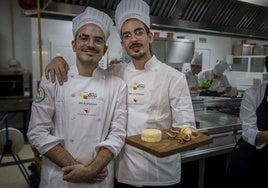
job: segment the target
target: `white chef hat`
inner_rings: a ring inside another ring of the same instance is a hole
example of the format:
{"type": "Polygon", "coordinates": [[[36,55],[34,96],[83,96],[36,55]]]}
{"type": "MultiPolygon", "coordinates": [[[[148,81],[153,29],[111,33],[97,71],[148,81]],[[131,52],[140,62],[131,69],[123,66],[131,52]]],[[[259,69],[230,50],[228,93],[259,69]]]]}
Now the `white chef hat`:
{"type": "Polygon", "coordinates": [[[222,60],[220,60],[214,67],[213,71],[215,75],[220,76],[222,76],[224,71],[228,68],[228,65],[226,61],[222,60]]]}
{"type": "Polygon", "coordinates": [[[86,24],[91,23],[95,24],[101,28],[105,35],[105,40],[107,40],[110,34],[110,30],[112,29],[113,24],[113,20],[105,13],[96,9],[91,7],[87,7],[84,12],[83,12],[77,16],[72,20],[73,24],[73,26],[72,30],[74,38],[75,38],[76,33],[80,27],[81,27],[86,24]]]}
{"type": "Polygon", "coordinates": [[[122,26],[125,21],[131,18],[133,18],[137,19],[141,21],[149,28],[150,28],[150,8],[148,4],[142,0],[121,0],[121,1],[117,6],[115,13],[115,21],[118,32],[119,34],[122,26]]]}
{"type": "Polygon", "coordinates": [[[202,53],[196,52],[195,52],[191,62],[191,65],[197,65],[202,66],[202,53]]]}

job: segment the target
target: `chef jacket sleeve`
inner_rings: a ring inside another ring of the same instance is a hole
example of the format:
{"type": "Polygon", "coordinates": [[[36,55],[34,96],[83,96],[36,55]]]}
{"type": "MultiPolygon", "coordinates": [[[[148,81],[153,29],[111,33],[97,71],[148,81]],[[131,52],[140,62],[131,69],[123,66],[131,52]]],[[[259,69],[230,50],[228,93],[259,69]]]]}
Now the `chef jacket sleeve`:
{"type": "Polygon", "coordinates": [[[210,68],[209,70],[205,70],[200,72],[198,75],[198,81],[199,85],[204,82],[206,82],[212,78],[212,74],[210,68]]]}
{"type": "Polygon", "coordinates": [[[231,87],[231,86],[226,76],[227,75],[223,75],[221,79],[221,84],[222,82],[223,87],[231,87]]]}
{"type": "Polygon", "coordinates": [[[189,90],[185,76],[182,73],[182,76],[178,78],[176,77],[175,76],[173,80],[171,80],[170,89],[169,95],[172,114],[173,121],[172,126],[175,127],[188,125],[194,130],[196,129],[195,122],[195,118],[193,109],[192,102],[189,90]]]}
{"type": "Polygon", "coordinates": [[[127,104],[126,106],[127,100],[127,87],[123,80],[119,90],[117,94],[117,98],[115,101],[115,108],[110,127],[108,134],[105,140],[96,146],[96,153],[102,147],[104,147],[108,149],[113,153],[115,158],[118,155],[122,148],[123,147],[126,135],[127,112],[127,104]]]}
{"type": "Polygon", "coordinates": [[[56,83],[52,83],[43,76],[35,100],[32,104],[31,112],[31,116],[27,133],[28,138],[30,143],[38,150],[40,154],[44,154],[63,140],[57,137],[52,135],[51,133],[54,129],[53,117],[55,113],[55,102],[54,104],[55,96],[55,91],[56,83]]]}
{"type": "MultiPolygon", "coordinates": [[[[242,124],[242,136],[246,142],[247,141],[250,144],[256,147],[255,143],[256,136],[259,131],[257,125],[257,120],[256,111],[262,100],[261,93],[257,88],[259,87],[251,87],[244,92],[244,96],[241,102],[240,111],[240,117],[242,124]]],[[[258,146],[255,148],[261,148],[265,146],[267,144],[263,144],[258,146]]]]}

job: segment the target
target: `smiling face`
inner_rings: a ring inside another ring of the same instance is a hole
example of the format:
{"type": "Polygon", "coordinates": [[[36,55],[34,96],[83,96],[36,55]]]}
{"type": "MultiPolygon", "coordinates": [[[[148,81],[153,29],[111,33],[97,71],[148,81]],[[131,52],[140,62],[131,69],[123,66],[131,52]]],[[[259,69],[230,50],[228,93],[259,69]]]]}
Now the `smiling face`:
{"type": "Polygon", "coordinates": [[[103,32],[100,27],[94,24],[87,24],[78,29],[75,39],[72,43],[73,51],[76,52],[77,62],[78,63],[89,66],[93,66],[95,67],[101,59],[105,53],[107,49],[107,47],[105,43],[105,36],[103,32]]]}
{"type": "Polygon", "coordinates": [[[149,60],[151,57],[150,49],[150,45],[153,41],[153,37],[152,33],[148,32],[148,30],[146,31],[145,25],[140,21],[136,19],[130,19],[126,21],[125,21],[121,29],[121,39],[122,39],[121,43],[122,47],[133,60],[149,60]]]}

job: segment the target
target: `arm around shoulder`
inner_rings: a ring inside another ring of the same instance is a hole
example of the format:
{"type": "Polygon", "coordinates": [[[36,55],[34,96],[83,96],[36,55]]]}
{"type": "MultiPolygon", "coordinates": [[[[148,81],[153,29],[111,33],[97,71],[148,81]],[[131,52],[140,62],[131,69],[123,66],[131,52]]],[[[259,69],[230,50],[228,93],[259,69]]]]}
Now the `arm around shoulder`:
{"type": "Polygon", "coordinates": [[[54,57],[51,61],[46,67],[45,69],[45,73],[46,79],[51,79],[51,80],[54,84],[56,77],[61,85],[68,80],[68,76],[67,75],[69,68],[69,66],[66,61],[62,56],[56,56],[58,57],[54,57]]]}

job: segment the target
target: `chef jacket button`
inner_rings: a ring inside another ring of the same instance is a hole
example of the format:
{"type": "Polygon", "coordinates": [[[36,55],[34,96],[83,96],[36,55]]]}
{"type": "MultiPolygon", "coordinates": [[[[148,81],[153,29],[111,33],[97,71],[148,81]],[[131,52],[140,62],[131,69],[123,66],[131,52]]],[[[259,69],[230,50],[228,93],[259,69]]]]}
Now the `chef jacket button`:
{"type": "Polygon", "coordinates": [[[70,142],[74,142],[74,140],[72,139],[70,139],[70,142]]]}
{"type": "Polygon", "coordinates": [[[74,74],[71,74],[70,77],[74,77],[74,74]]]}
{"type": "Polygon", "coordinates": [[[77,95],[74,93],[72,93],[71,96],[74,97],[77,95]]]}
{"type": "Polygon", "coordinates": [[[74,120],[75,118],[76,117],[71,117],[71,120],[74,120]]]}
{"type": "Polygon", "coordinates": [[[100,122],[101,120],[101,118],[98,118],[97,121],[100,122]]]}

